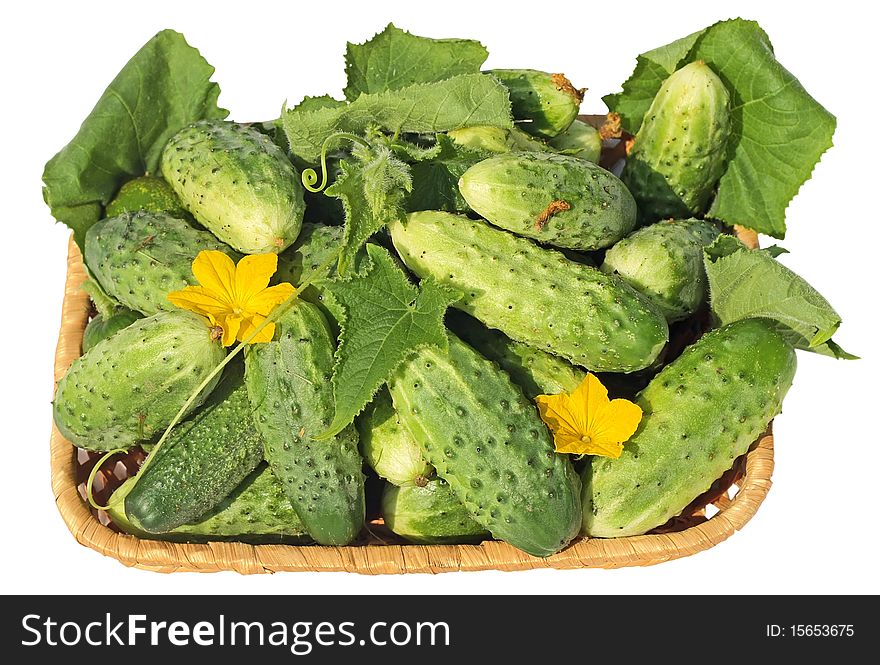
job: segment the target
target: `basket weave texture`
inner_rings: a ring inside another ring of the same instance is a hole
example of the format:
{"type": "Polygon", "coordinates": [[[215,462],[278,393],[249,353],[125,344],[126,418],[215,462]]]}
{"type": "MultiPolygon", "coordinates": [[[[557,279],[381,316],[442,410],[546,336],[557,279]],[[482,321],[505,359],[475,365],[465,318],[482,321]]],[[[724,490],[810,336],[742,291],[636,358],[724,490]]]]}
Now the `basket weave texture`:
{"type": "MultiPolygon", "coordinates": [[[[430,545],[390,544],[384,539],[372,537],[356,545],[340,547],[283,545],[279,544],[253,545],[235,542],[175,543],[142,539],[119,532],[97,519],[80,495],[76,448],[53,427],[51,437],[52,487],[58,509],[71,532],[79,543],[132,567],[166,573],[179,571],[208,572],[230,570],[245,574],[291,571],[342,571],[366,574],[433,573],[454,571],[601,568],[651,565],[695,554],[727,539],[748,522],[769,492],[773,467],[773,439],[770,427],[709,492],[689,506],[681,516],[648,535],[611,539],[580,538],[561,552],[546,558],[533,557],[503,542],[487,541],[477,545],[430,545]]],[[[90,312],[89,298],[80,286],[87,278],[79,250],[71,237],[61,321],[54,368],[56,386],[74,360],[81,355],[81,343],[90,312]]],[[[747,245],[756,246],[755,235],[737,228],[738,235],[747,245]]]]}

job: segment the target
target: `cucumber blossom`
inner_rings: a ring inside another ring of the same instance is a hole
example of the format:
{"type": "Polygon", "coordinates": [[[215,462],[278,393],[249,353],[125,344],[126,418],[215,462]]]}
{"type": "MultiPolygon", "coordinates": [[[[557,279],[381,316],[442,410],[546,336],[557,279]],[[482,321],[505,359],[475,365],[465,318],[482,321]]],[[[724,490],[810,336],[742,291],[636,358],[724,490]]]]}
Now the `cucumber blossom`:
{"type": "Polygon", "coordinates": [[[104,219],[92,226],[86,234],[84,258],[88,267],[104,291],[128,308],[149,315],[162,311],[178,310],[167,298],[168,293],[196,284],[192,271],[192,262],[201,250],[214,250],[224,252],[236,260],[239,255],[207,231],[197,230],[185,221],[160,213],[137,212],[104,219]]]}
{"type": "Polygon", "coordinates": [[[602,140],[598,130],[591,125],[580,120],[575,120],[567,130],[549,141],[550,146],[558,152],[592,162],[598,163],[601,154],[602,140]]]}
{"type": "Polygon", "coordinates": [[[115,217],[124,213],[142,211],[167,214],[175,217],[182,218],[188,217],[188,213],[171,187],[164,179],[154,176],[141,176],[123,184],[116,196],[107,206],[105,212],[107,217],[115,217]]]}
{"type": "Polygon", "coordinates": [[[269,137],[245,125],[224,121],[201,121],[183,129],[170,140],[161,155],[161,172],[180,199],[196,219],[219,238],[240,252],[251,254],[282,251],[296,240],[300,230],[305,208],[303,188],[298,173],[285,154],[269,137]]]}
{"type": "Polygon", "coordinates": [[[473,519],[447,483],[441,479],[433,479],[424,486],[398,486],[386,484],[382,496],[382,513],[385,524],[392,532],[412,542],[420,544],[441,544],[474,543],[490,537],[489,533],[473,519]]]}
{"type": "Polygon", "coordinates": [[[645,116],[628,157],[622,177],[638,203],[641,218],[644,222],[673,217],[685,217],[705,214],[716,186],[724,171],[731,128],[730,94],[721,80],[703,61],[696,61],[681,68],[668,77],[659,90],[645,116]]]}
{"type": "Polygon", "coordinates": [[[662,370],[635,400],[645,414],[637,432],[624,446],[620,459],[593,457],[583,474],[584,534],[597,537],[638,536],[670,520],[713,484],[749,447],[780,411],[782,401],[793,380],[796,364],[794,349],[763,319],[745,319],[708,333],[662,370]]]}
{"type": "Polygon", "coordinates": [[[719,231],[712,223],[696,219],[663,221],[641,228],[609,249],[601,268],[604,272],[616,274],[652,301],[664,314],[669,322],[685,318],[696,311],[706,301],[708,289],[702,251],[718,237],[719,231]]]}
{"type": "Polygon", "coordinates": [[[573,363],[595,371],[632,372],[650,366],[667,342],[668,328],[665,318],[650,302],[617,277],[569,260],[561,254],[464,216],[438,212],[422,212],[409,215],[406,220],[391,222],[389,228],[395,248],[407,267],[422,279],[430,276],[464,294],[453,306],[472,315],[489,327],[502,331],[510,338],[563,357],[573,363]]]}
{"type": "Polygon", "coordinates": [[[616,176],[595,164],[572,156],[546,153],[509,153],[484,160],[469,168],[459,180],[459,190],[471,208],[494,225],[547,244],[570,249],[593,250],[610,246],[628,234],[636,225],[636,205],[631,194],[616,176]]]}
{"type": "Polygon", "coordinates": [[[563,548],[578,532],[581,519],[580,490],[578,478],[566,457],[556,453],[548,429],[541,420],[535,407],[498,367],[450,334],[448,353],[433,347],[423,347],[393,374],[389,387],[395,408],[401,420],[439,476],[447,482],[474,520],[498,538],[535,556],[547,556],[563,548]]]}
{"type": "Polygon", "coordinates": [[[255,429],[240,362],[228,366],[223,379],[200,410],[175,427],[162,446],[153,455],[125,499],[125,512],[129,520],[141,529],[153,533],[163,533],[199,519],[217,507],[263,460],[263,441],[255,429]]]}
{"type": "MultiPolygon", "coordinates": [[[[58,385],[53,405],[54,420],[61,434],[76,446],[96,452],[129,447],[139,442],[148,441],[165,430],[181,406],[225,356],[226,352],[202,318],[189,312],[178,311],[160,313],[137,321],[95,346],[73,363],[58,385]]],[[[209,383],[191,407],[190,411],[201,404],[217,383],[216,379],[209,383]]]]}
{"type": "Polygon", "coordinates": [[[356,430],[353,424],[328,441],[313,439],[330,425],[335,410],[331,379],[335,341],[326,319],[314,304],[299,300],[277,320],[275,341],[250,346],[246,351],[246,381],[257,427],[265,442],[265,458],[283,485],[290,501],[311,537],[322,545],[344,545],[355,538],[363,525],[365,513],[364,480],[356,430]]]}
{"type": "Polygon", "coordinates": [[[509,89],[513,115],[523,129],[530,134],[543,138],[551,138],[565,131],[577,117],[585,90],[576,89],[563,74],[555,74],[529,69],[495,69],[487,72],[500,80],[509,89]]]}

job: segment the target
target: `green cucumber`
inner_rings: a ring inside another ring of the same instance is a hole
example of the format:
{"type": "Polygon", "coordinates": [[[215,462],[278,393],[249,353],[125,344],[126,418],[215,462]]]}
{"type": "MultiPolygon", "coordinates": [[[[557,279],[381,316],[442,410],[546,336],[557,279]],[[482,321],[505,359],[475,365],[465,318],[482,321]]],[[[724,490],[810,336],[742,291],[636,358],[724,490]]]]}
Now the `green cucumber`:
{"type": "Polygon", "coordinates": [[[336,264],[331,260],[338,255],[342,242],[344,228],[340,226],[330,226],[305,222],[300,235],[292,246],[279,255],[277,270],[273,278],[273,283],[288,282],[298,287],[304,276],[312,273],[321,266],[330,263],[326,270],[326,275],[318,275],[318,280],[299,292],[299,297],[321,307],[325,315],[324,294],[321,281],[335,272],[336,264]]]}
{"type": "Polygon", "coordinates": [[[670,323],[690,316],[706,301],[708,289],[702,251],[717,238],[720,232],[711,222],[694,219],[663,221],[641,228],[609,249],[601,268],[604,272],[616,274],[652,301],[665,316],[670,323]]]}
{"type": "Polygon", "coordinates": [[[664,317],[652,304],[617,277],[607,275],[594,268],[571,261],[558,252],[536,246],[532,242],[463,216],[439,212],[412,213],[405,221],[394,221],[389,226],[395,248],[407,267],[421,278],[431,277],[465,294],[454,306],[474,316],[488,326],[500,330],[513,339],[563,357],[575,364],[597,371],[630,372],[649,367],[667,342],[668,328],[664,317]]]}
{"type": "Polygon", "coordinates": [[[356,421],[360,442],[360,449],[367,464],[380,476],[394,485],[401,486],[416,485],[425,487],[434,470],[424,459],[421,450],[408,431],[402,424],[395,410],[389,392],[383,387],[356,421]]]}
{"type": "Polygon", "coordinates": [[[250,346],[246,351],[246,383],[254,410],[255,422],[265,441],[265,457],[283,485],[290,501],[311,537],[322,545],[345,545],[355,538],[363,525],[365,513],[364,480],[356,430],[352,424],[330,440],[313,439],[329,426],[335,410],[331,379],[335,341],[326,319],[316,305],[298,299],[278,320],[275,341],[250,346]]]}
{"type": "Polygon", "coordinates": [[[161,172],[180,199],[197,220],[224,242],[240,252],[250,254],[282,251],[296,240],[300,230],[305,208],[303,187],[298,173],[284,152],[269,137],[246,125],[216,120],[205,120],[190,125],[172,137],[161,155],[161,172]]]}
{"type": "Polygon", "coordinates": [[[513,340],[500,331],[487,328],[473,317],[456,310],[450,310],[447,315],[447,323],[456,334],[486,358],[498,364],[523,391],[526,397],[533,399],[538,395],[548,394],[573,393],[587,375],[582,369],[571,364],[562,358],[513,340]]]}
{"type": "Polygon", "coordinates": [[[474,519],[496,537],[532,555],[547,556],[563,548],[577,534],[581,522],[580,485],[577,476],[566,457],[555,452],[549,431],[541,420],[535,407],[496,365],[450,334],[448,353],[433,347],[424,347],[395,372],[388,384],[395,408],[401,420],[439,476],[445,480],[474,519]]]}
{"type": "Polygon", "coordinates": [[[126,308],[120,308],[109,316],[106,317],[98,313],[87,325],[83,333],[82,350],[85,353],[102,341],[110,337],[143,317],[140,313],[126,308]]]}
{"type": "Polygon", "coordinates": [[[440,478],[426,482],[426,486],[396,486],[387,482],[382,495],[382,512],[385,524],[392,532],[412,542],[420,544],[442,544],[475,543],[491,537],[489,533],[471,517],[447,483],[440,478]]]}
{"type": "Polygon", "coordinates": [[[124,213],[131,212],[143,211],[167,214],[174,217],[183,218],[188,216],[187,212],[173,190],[164,179],[154,176],[142,176],[129,181],[123,184],[116,196],[107,206],[105,212],[107,217],[115,217],[124,213]]]}
{"type": "Polygon", "coordinates": [[[107,511],[115,525],[123,532],[142,537],[180,542],[196,542],[226,540],[258,544],[269,543],[299,543],[309,541],[304,528],[286,496],[281,484],[265,463],[261,463],[239,486],[213,509],[196,522],[184,524],[167,533],[152,534],[136,527],[126,514],[124,500],[137,481],[137,476],[128,479],[112,495],[107,511]]]}
{"type": "Polygon", "coordinates": [[[732,125],[730,94],[721,80],[703,61],[696,61],[681,68],[666,79],[654,99],[636,136],[625,166],[622,177],[637,201],[643,222],[676,217],[701,216],[706,212],[716,186],[724,171],[732,125]]]}
{"type": "Polygon", "coordinates": [[[509,90],[513,115],[521,128],[530,134],[543,138],[551,138],[565,131],[577,117],[583,97],[584,91],[575,88],[565,76],[529,69],[494,69],[487,72],[500,80],[509,90]]]}
{"type": "MultiPolygon", "coordinates": [[[[141,441],[148,441],[165,430],[186,400],[227,354],[202,318],[189,312],[178,311],[161,313],[139,320],[96,345],[73,363],[58,385],[53,405],[54,421],[61,434],[76,446],[96,452],[130,447],[141,441]]],[[[188,410],[198,407],[217,384],[214,378],[206,387],[188,410]]]]}
{"type": "Polygon", "coordinates": [[[482,161],[469,168],[459,180],[459,190],[471,209],[496,226],[553,246],[579,250],[593,250],[608,247],[622,238],[635,228],[637,213],[635,201],[623,183],[610,172],[591,162],[567,155],[531,152],[502,154],[482,161]]]}
{"type": "Polygon", "coordinates": [[[643,419],[635,435],[625,444],[620,459],[593,457],[583,474],[584,534],[597,537],[640,535],[667,522],[712,485],[751,445],[781,409],[782,401],[792,382],[797,364],[793,348],[763,319],[746,319],[707,333],[659,373],[635,400],[643,410],[643,419]]]}
{"type": "Polygon", "coordinates": [[[192,262],[201,250],[215,250],[223,252],[237,260],[239,255],[206,231],[196,229],[186,222],[162,213],[136,212],[102,220],[92,226],[86,234],[84,257],[88,267],[105,292],[130,309],[138,311],[149,316],[160,311],[173,311],[177,309],[167,298],[168,293],[196,284],[192,271],[192,262]]]}
{"type": "Polygon", "coordinates": [[[227,367],[222,380],[201,409],[175,427],[163,445],[148,458],[145,470],[137,476],[134,486],[125,498],[125,512],[129,520],[139,528],[150,533],[166,533],[184,524],[197,521],[217,507],[262,462],[263,442],[253,422],[252,410],[244,383],[242,363],[238,362],[227,367]]]}
{"type": "Polygon", "coordinates": [[[486,126],[473,126],[450,131],[446,134],[453,140],[455,145],[472,151],[502,154],[514,151],[523,152],[550,152],[554,151],[544,141],[535,138],[518,128],[507,129],[503,128],[486,126]]]}
{"type": "Polygon", "coordinates": [[[602,146],[602,140],[598,130],[591,125],[580,120],[575,120],[567,130],[549,141],[550,146],[558,152],[596,163],[599,162],[602,146]]]}

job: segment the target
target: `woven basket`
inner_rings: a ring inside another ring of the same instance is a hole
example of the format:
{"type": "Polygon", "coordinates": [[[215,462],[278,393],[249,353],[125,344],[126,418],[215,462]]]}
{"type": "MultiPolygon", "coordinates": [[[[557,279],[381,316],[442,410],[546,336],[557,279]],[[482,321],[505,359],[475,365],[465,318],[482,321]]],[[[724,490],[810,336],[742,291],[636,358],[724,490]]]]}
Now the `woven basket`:
{"type": "MultiPolygon", "coordinates": [[[[179,571],[208,572],[231,570],[245,574],[287,571],[342,571],[369,574],[410,573],[434,573],[454,571],[601,568],[651,565],[695,554],[727,539],[751,519],[769,491],[773,466],[773,439],[770,427],[713,487],[689,506],[682,514],[648,535],[611,539],[579,538],[561,552],[546,558],[536,558],[497,540],[474,545],[408,545],[383,528],[381,517],[369,521],[361,539],[353,545],[341,547],[284,545],[280,544],[252,545],[237,542],[173,543],[143,539],[117,531],[103,511],[92,511],[84,500],[84,480],[98,456],[75,448],[53,426],[51,438],[52,487],[58,509],[71,532],[81,544],[132,567],[166,573],[179,571]]],[[[83,333],[90,316],[90,300],[80,286],[87,279],[79,250],[71,237],[61,323],[54,368],[56,386],[76,357],[80,357],[83,333]]],[[[129,474],[135,472],[144,455],[140,451],[112,458],[95,478],[95,498],[102,503],[129,474]]],[[[749,246],[757,246],[757,237],[750,231],[735,229],[739,238],[749,246]]],[[[612,155],[613,159],[623,158],[623,153],[612,155]]]]}

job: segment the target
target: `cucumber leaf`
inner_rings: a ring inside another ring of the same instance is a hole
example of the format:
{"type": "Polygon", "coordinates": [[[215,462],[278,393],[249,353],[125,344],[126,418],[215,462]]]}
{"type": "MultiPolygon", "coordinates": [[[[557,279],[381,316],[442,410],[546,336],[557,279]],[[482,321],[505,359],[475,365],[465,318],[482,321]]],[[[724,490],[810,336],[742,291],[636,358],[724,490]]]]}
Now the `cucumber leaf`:
{"type": "Polygon", "coordinates": [[[330,106],[286,109],[282,110],[282,123],[293,154],[308,162],[315,163],[319,160],[325,139],[338,132],[362,134],[374,125],[395,134],[403,133],[430,134],[473,125],[485,125],[509,128],[513,127],[508,90],[493,77],[481,74],[466,74],[452,77],[442,81],[412,85],[404,88],[371,94],[362,94],[354,101],[344,106],[330,106]]]}
{"type": "Polygon", "coordinates": [[[402,88],[413,84],[438,81],[462,74],[477,74],[488,56],[486,48],[477,41],[462,39],[432,39],[413,35],[390,24],[385,29],[364,44],[347,44],[345,59],[346,63],[347,85],[344,92],[347,100],[353,100],[363,93],[374,93],[402,88]]]}
{"type": "Polygon", "coordinates": [[[479,161],[493,155],[486,151],[470,150],[457,145],[446,134],[437,134],[436,145],[440,150],[430,160],[418,162],[411,165],[412,181],[413,185],[411,195],[407,198],[406,207],[409,212],[425,210],[441,210],[453,212],[465,212],[470,209],[459,190],[458,181],[467,169],[479,161]]]}
{"type": "Polygon", "coordinates": [[[779,331],[794,347],[841,359],[856,359],[831,340],[841,323],[841,319],[828,301],[803,279],[775,259],[776,250],[749,250],[733,237],[722,235],[703,253],[710,291],[710,300],[712,312],[722,325],[746,318],[764,318],[776,322],[779,331]]]}
{"type": "Polygon", "coordinates": [[[345,274],[360,249],[370,236],[392,221],[400,219],[405,215],[404,204],[406,196],[412,187],[409,167],[393,155],[387,146],[372,144],[369,148],[356,144],[352,151],[352,158],[340,161],[341,172],[333,184],[326,191],[326,195],[342,200],[346,220],[342,246],[338,264],[338,274],[345,274]]]}
{"type": "Polygon", "coordinates": [[[77,243],[82,247],[85,231],[103,216],[103,209],[126,180],[157,171],[161,153],[166,143],[178,131],[196,120],[225,118],[228,112],[217,105],[219,86],[209,80],[215,69],[176,31],[164,30],[153,37],[132,57],[106,89],[72,141],[47,163],[43,175],[43,195],[54,217],[72,229],[77,243]]]}
{"type": "Polygon", "coordinates": [[[325,284],[342,313],[341,332],[332,381],[334,390],[336,412],[330,427],[316,438],[323,439],[332,437],[350,424],[369,402],[395,369],[416,349],[430,345],[446,349],[447,341],[443,319],[447,306],[461,295],[429,279],[423,280],[418,288],[412,284],[387,250],[369,243],[366,247],[368,267],[347,279],[338,278],[325,284]]]}
{"type": "Polygon", "coordinates": [[[610,110],[621,114],[624,127],[633,134],[638,130],[653,98],[665,78],[685,64],[702,59],[721,77],[732,95],[732,134],[727,168],[718,185],[717,194],[707,215],[731,225],[738,224],[780,239],[785,236],[785,210],[822,155],[831,145],[836,123],[835,117],[810,96],[795,77],[777,61],[767,35],[755,22],[737,19],[718,23],[702,31],[640,56],[635,72],[623,86],[623,92],[604,98],[610,110]]]}

